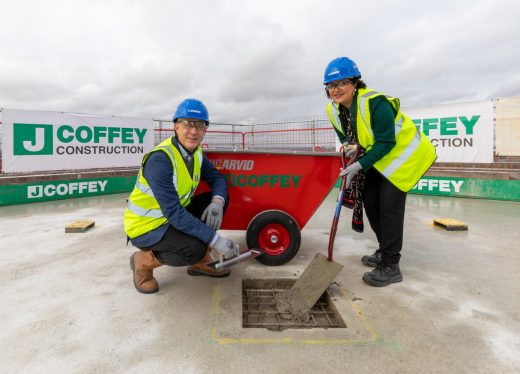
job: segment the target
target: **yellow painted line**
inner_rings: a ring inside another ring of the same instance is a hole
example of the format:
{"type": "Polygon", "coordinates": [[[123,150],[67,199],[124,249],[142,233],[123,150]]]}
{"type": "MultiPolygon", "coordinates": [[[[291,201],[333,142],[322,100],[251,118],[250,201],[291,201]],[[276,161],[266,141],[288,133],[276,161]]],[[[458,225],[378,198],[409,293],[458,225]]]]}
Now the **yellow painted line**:
{"type": "Polygon", "coordinates": [[[282,344],[289,345],[358,345],[378,343],[383,343],[383,339],[371,339],[367,340],[355,339],[323,339],[319,340],[305,339],[285,338],[277,339],[266,339],[244,338],[240,338],[236,339],[232,338],[216,338],[215,341],[220,344],[233,344],[254,345],[267,344],[278,345],[282,344]]]}
{"type": "Polygon", "coordinates": [[[350,300],[350,304],[353,309],[358,317],[363,323],[371,335],[373,340],[377,340],[382,339],[380,335],[374,327],[373,324],[368,321],[360,307],[353,301],[352,302],[353,296],[351,293],[340,288],[340,292],[350,300]]]}
{"type": "Polygon", "coordinates": [[[221,286],[217,284],[214,288],[212,299],[213,303],[211,313],[213,321],[212,334],[212,338],[219,344],[233,344],[254,345],[267,344],[308,345],[345,345],[349,344],[353,345],[362,344],[384,343],[383,339],[371,323],[367,319],[359,306],[352,301],[352,294],[340,288],[341,293],[350,300],[350,304],[358,317],[366,327],[371,336],[369,340],[357,339],[298,339],[287,337],[276,339],[237,338],[218,338],[217,326],[220,307],[221,291],[221,286]]]}

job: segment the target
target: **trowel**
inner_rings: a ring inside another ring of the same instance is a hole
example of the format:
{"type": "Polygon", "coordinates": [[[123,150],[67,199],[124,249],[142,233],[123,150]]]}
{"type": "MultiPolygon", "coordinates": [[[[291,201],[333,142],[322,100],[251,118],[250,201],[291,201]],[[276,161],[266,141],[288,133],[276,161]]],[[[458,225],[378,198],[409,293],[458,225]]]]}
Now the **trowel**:
{"type": "Polygon", "coordinates": [[[257,248],[253,249],[249,249],[245,251],[234,257],[225,260],[221,254],[219,256],[219,260],[211,263],[207,265],[217,270],[220,270],[240,263],[246,260],[254,258],[264,254],[263,250],[257,248]]]}
{"type": "MultiPolygon", "coordinates": [[[[328,257],[318,253],[304,271],[294,284],[291,289],[278,293],[275,297],[277,311],[281,313],[289,313],[293,318],[300,319],[306,319],[312,308],[343,268],[343,265],[333,261],[333,248],[339,219],[341,210],[343,197],[346,184],[346,177],[342,177],[338,199],[330,232],[328,247],[328,257]]],[[[359,153],[359,147],[350,150],[352,155],[347,164],[345,160],[345,150],[344,148],[341,155],[343,168],[355,161],[359,153]]]]}

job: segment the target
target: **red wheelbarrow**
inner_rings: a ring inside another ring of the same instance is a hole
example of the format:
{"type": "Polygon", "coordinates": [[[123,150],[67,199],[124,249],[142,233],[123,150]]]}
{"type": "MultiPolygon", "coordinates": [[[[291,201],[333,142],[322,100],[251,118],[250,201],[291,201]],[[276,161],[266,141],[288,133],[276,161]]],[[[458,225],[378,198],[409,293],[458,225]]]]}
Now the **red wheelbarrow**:
{"type": "MultiPolygon", "coordinates": [[[[246,240],[248,248],[261,248],[265,253],[255,258],[261,263],[272,266],[285,264],[296,255],[300,247],[301,231],[335,185],[342,162],[340,153],[332,152],[312,153],[308,152],[248,151],[209,151],[205,151],[208,158],[227,179],[230,203],[224,218],[221,229],[230,230],[246,230],[246,240]]],[[[208,187],[201,184],[200,192],[206,191],[208,187]]]]}

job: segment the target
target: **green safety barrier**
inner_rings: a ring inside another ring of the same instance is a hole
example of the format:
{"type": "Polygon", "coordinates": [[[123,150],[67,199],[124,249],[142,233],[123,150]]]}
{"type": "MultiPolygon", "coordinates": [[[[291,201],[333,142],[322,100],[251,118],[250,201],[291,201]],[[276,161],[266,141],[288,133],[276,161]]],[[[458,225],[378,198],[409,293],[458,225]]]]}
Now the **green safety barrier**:
{"type": "MultiPolygon", "coordinates": [[[[414,194],[444,196],[459,197],[478,198],[500,200],[520,201],[520,180],[501,180],[468,178],[446,177],[424,176],[409,193],[414,194]]],[[[339,187],[341,181],[338,181],[335,187],[339,187]]]]}
{"type": "MultiPolygon", "coordinates": [[[[119,176],[113,177],[53,181],[45,182],[37,182],[22,184],[0,185],[0,206],[22,204],[83,197],[110,194],[130,192],[135,184],[136,176],[119,176]]],[[[501,200],[520,201],[520,180],[500,180],[465,178],[424,176],[409,193],[415,194],[460,197],[479,198],[501,200]]],[[[338,181],[336,187],[340,186],[338,181]]]]}
{"type": "Polygon", "coordinates": [[[0,206],[22,204],[75,198],[119,193],[130,192],[135,184],[136,176],[119,176],[117,177],[91,178],[87,179],[63,180],[40,182],[35,182],[23,184],[0,185],[0,206]]]}
{"type": "Polygon", "coordinates": [[[499,200],[503,200],[520,201],[520,180],[509,180],[487,179],[445,177],[444,177],[424,176],[409,193],[432,195],[460,197],[481,198],[499,200]]]}

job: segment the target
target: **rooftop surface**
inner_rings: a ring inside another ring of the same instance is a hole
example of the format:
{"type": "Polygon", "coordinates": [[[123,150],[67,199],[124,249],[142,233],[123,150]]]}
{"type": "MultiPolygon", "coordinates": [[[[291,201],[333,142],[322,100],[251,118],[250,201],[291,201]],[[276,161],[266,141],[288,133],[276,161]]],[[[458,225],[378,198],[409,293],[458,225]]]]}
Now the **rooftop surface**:
{"type": "MultiPolygon", "coordinates": [[[[302,245],[297,256],[285,266],[269,267],[252,260],[233,267],[230,277],[219,279],[188,276],[185,268],[161,267],[154,272],[160,286],[159,293],[144,296],[134,289],[128,258],[135,249],[126,243],[122,223],[127,194],[14,206],[0,207],[1,238],[0,280],[3,285],[1,308],[0,359],[2,373],[319,373],[518,373],[520,366],[520,203],[414,195],[408,195],[403,255],[401,265],[404,281],[384,288],[367,286],[360,277],[370,269],[361,264],[360,257],[376,250],[376,239],[365,220],[365,233],[359,234],[350,229],[350,211],[343,209],[335,244],[334,259],[345,266],[329,289],[335,306],[348,327],[331,329],[289,329],[279,332],[256,328],[242,328],[242,279],[298,278],[317,252],[325,254],[337,193],[335,188],[302,231],[302,245]],[[447,231],[432,224],[434,218],[451,218],[468,224],[469,231],[447,231]],[[65,233],[64,227],[77,219],[93,219],[96,225],[85,233],[65,233]]],[[[245,231],[223,232],[245,248],[245,231]]]]}

